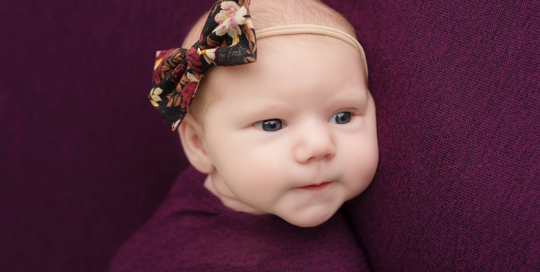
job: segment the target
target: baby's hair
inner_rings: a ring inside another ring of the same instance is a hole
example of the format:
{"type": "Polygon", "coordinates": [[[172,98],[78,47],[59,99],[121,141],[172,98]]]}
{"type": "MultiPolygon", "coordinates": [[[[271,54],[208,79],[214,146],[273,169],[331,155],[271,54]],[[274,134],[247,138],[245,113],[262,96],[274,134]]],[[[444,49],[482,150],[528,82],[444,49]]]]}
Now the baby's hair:
{"type": "MultiPolygon", "coordinates": [[[[356,38],[356,34],[354,29],[346,19],[339,13],[318,0],[252,0],[249,9],[252,20],[255,30],[276,26],[296,24],[314,24],[332,27],[343,31],[356,38]]],[[[216,84],[208,84],[208,80],[203,79],[200,83],[196,95],[191,104],[189,111],[204,129],[204,115],[207,109],[214,103],[219,100],[220,94],[216,87],[216,84]]],[[[202,15],[192,28],[184,40],[182,48],[189,48],[198,40],[209,13],[209,11],[202,15]]],[[[207,74],[213,73],[211,69],[207,74]]]]}

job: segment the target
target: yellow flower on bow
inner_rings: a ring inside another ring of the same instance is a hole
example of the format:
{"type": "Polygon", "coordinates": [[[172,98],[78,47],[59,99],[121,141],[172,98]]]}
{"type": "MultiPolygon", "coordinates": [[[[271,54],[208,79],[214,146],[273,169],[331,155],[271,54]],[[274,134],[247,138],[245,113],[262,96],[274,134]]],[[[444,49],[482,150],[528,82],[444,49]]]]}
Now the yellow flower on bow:
{"type": "Polygon", "coordinates": [[[152,89],[149,96],[150,100],[150,101],[155,108],[159,107],[158,101],[162,101],[162,100],[159,95],[164,91],[161,88],[157,87],[152,89]]]}
{"type": "Polygon", "coordinates": [[[215,58],[215,52],[217,49],[217,48],[201,50],[198,47],[197,51],[199,55],[203,55],[203,56],[209,65],[215,58]]]}

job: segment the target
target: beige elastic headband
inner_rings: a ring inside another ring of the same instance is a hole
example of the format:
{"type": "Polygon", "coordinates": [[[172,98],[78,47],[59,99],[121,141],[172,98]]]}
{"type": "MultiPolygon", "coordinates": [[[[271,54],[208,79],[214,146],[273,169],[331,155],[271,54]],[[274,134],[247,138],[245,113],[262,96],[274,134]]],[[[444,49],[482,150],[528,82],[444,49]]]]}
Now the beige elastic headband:
{"type": "Polygon", "coordinates": [[[366,75],[366,79],[368,75],[368,70],[367,63],[364,51],[362,47],[356,39],[349,34],[343,31],[330,27],[320,25],[306,24],[296,24],[294,25],[286,25],[266,28],[256,31],[256,35],[257,39],[261,39],[274,36],[289,35],[307,34],[320,35],[332,37],[338,39],[347,43],[354,47],[360,54],[365,67],[366,75]]]}

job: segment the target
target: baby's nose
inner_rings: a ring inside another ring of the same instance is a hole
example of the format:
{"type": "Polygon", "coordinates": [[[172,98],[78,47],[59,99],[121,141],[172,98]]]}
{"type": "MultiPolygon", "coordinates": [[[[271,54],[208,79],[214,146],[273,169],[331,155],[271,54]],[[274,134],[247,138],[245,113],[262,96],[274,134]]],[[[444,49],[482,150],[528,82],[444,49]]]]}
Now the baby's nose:
{"type": "Polygon", "coordinates": [[[334,141],[334,137],[331,130],[327,124],[313,123],[313,124],[300,127],[295,132],[293,137],[295,137],[294,143],[293,154],[296,161],[300,163],[307,163],[311,161],[315,161],[332,159],[336,153],[336,147],[334,141]]]}

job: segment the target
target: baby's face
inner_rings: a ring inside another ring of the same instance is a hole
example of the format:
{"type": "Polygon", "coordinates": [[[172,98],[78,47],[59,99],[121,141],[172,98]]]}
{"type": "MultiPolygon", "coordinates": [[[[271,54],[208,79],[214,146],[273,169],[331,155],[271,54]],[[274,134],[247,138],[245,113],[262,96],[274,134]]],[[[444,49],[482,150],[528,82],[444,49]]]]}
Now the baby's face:
{"type": "Polygon", "coordinates": [[[307,227],[319,225],[331,217],[343,203],[364,191],[373,178],[378,162],[378,151],[376,129],[375,104],[368,90],[360,54],[351,46],[339,40],[308,36],[279,36],[258,41],[258,58],[256,63],[232,67],[216,67],[211,76],[212,82],[219,83],[220,99],[208,108],[205,118],[203,141],[208,155],[216,169],[207,180],[227,206],[245,205],[242,210],[249,210],[254,213],[269,213],[274,214],[297,226],[307,227]]]}

